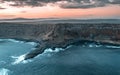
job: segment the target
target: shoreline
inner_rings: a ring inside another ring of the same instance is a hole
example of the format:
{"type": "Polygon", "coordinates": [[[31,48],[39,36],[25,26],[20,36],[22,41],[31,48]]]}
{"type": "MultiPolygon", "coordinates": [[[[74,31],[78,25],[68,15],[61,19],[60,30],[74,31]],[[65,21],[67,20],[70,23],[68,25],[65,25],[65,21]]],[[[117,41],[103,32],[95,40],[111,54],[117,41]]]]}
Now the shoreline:
{"type": "Polygon", "coordinates": [[[78,45],[84,45],[94,44],[100,46],[98,45],[107,46],[112,46],[116,47],[120,46],[120,44],[116,43],[111,42],[113,43],[109,42],[102,42],[98,41],[100,42],[97,41],[85,40],[84,40],[80,40],[76,41],[72,41],[71,43],[68,43],[64,45],[55,45],[57,46],[54,45],[50,47],[49,46],[45,44],[41,44],[38,48],[30,52],[26,55],[24,60],[32,59],[33,58],[39,55],[40,54],[41,54],[46,50],[44,49],[51,48],[53,50],[55,50],[55,48],[60,48],[65,49],[70,46],[73,45],[77,46],[78,45]],[[87,43],[88,44],[86,44],[86,43],[87,43]]]}
{"type": "Polygon", "coordinates": [[[112,45],[119,46],[120,44],[120,24],[110,23],[92,23],[94,24],[88,23],[55,23],[57,24],[51,23],[41,23],[37,24],[33,23],[34,24],[18,23],[0,23],[0,38],[6,38],[10,39],[10,38],[18,40],[20,40],[28,42],[30,41],[39,43],[39,45],[35,47],[37,47],[37,49],[30,52],[26,55],[25,60],[33,58],[38,55],[42,53],[43,53],[46,48],[50,48],[54,50],[56,48],[65,48],[70,45],[72,44],[76,44],[78,43],[87,41],[88,42],[94,42],[99,43],[112,45]]]}
{"type": "MultiPolygon", "coordinates": [[[[32,59],[33,58],[39,55],[40,54],[41,54],[46,50],[44,49],[51,48],[53,50],[55,50],[55,48],[60,48],[65,49],[70,46],[72,45],[76,46],[81,45],[88,45],[92,44],[96,45],[100,46],[98,45],[107,46],[113,46],[117,47],[120,46],[120,43],[117,43],[113,41],[102,41],[98,40],[100,41],[94,40],[90,40],[86,39],[88,40],[82,39],[69,41],[69,43],[67,42],[63,45],[64,44],[60,45],[56,45],[58,44],[51,46],[53,45],[49,46],[48,45],[48,44],[43,43],[45,42],[40,42],[36,40],[32,39],[28,39],[18,38],[8,38],[10,39],[18,41],[23,41],[24,43],[31,42],[37,43],[37,44],[34,48],[36,49],[29,52],[28,51],[28,55],[27,53],[24,60],[32,59]]],[[[1,39],[9,39],[7,38],[0,38],[1,39]]]]}

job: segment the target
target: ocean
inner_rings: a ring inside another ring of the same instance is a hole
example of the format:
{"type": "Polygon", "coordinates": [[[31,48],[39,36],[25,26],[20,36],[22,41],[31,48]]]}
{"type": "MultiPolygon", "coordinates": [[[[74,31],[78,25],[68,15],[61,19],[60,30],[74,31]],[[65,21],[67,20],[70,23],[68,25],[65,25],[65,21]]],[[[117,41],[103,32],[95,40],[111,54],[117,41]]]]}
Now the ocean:
{"type": "Polygon", "coordinates": [[[43,53],[32,59],[26,60],[24,60],[25,55],[32,50],[34,50],[37,45],[37,43],[33,42],[28,42],[20,41],[12,39],[0,39],[0,75],[120,75],[120,46],[99,45],[97,45],[94,43],[90,43],[79,45],[71,45],[69,46],[65,49],[59,48],[54,49],[56,50],[49,49],[51,48],[46,49],[43,53]]]}

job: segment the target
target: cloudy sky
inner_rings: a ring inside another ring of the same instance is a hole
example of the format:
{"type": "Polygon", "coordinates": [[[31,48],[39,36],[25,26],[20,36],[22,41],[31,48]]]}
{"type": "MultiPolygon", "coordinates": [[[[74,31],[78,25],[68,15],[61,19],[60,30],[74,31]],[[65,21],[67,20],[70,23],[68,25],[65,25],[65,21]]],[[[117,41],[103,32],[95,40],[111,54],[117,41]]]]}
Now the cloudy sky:
{"type": "Polygon", "coordinates": [[[17,17],[26,18],[120,18],[120,0],[0,0],[0,19],[7,18],[19,18],[17,17]]]}

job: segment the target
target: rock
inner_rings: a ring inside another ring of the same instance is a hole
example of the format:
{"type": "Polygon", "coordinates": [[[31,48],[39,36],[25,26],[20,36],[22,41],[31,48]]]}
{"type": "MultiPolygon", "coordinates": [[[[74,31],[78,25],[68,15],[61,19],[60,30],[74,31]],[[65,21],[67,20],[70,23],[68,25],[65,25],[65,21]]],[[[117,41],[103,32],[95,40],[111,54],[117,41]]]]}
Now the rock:
{"type": "Polygon", "coordinates": [[[0,38],[17,38],[30,39],[39,41],[41,43],[39,47],[35,50],[32,51],[26,55],[25,60],[33,58],[38,55],[42,53],[43,53],[46,48],[50,48],[55,49],[53,48],[60,47],[65,48],[67,46],[71,44],[73,44],[77,43],[77,41],[83,40],[99,42],[104,43],[115,44],[120,45],[120,24],[104,23],[63,23],[51,24],[53,23],[45,24],[46,23],[40,24],[35,24],[13,23],[0,23],[0,38]]]}
{"type": "Polygon", "coordinates": [[[47,48],[45,44],[44,46],[43,43],[40,47],[30,52],[25,56],[25,60],[33,58],[40,54],[44,52],[45,49],[47,48]]]}

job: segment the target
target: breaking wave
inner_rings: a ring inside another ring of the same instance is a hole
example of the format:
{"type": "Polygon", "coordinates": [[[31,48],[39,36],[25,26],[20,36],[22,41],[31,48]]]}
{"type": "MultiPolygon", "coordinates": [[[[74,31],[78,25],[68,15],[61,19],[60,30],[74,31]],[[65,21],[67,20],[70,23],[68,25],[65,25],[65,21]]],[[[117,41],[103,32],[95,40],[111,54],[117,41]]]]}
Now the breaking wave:
{"type": "Polygon", "coordinates": [[[37,46],[39,44],[35,42],[27,42],[19,40],[13,39],[0,39],[0,41],[8,41],[18,43],[22,43],[29,44],[35,46],[37,46]]]}
{"type": "Polygon", "coordinates": [[[54,50],[50,48],[45,49],[43,53],[38,55],[38,56],[34,58],[37,58],[41,56],[49,57],[55,54],[56,53],[61,52],[59,51],[64,51],[68,48],[72,47],[72,45],[69,46],[64,49],[65,48],[55,48],[54,50]]]}
{"type": "Polygon", "coordinates": [[[24,43],[24,41],[17,40],[13,39],[6,39],[9,41],[17,43],[24,43]]]}
{"type": "MultiPolygon", "coordinates": [[[[24,60],[27,53],[19,56],[11,56],[11,58],[15,59],[14,62],[10,63],[13,65],[20,64],[20,63],[25,64],[32,61],[33,60],[28,59],[30,60],[24,60]]],[[[52,55],[49,53],[56,53],[60,51],[64,51],[64,49],[60,48],[55,48],[55,50],[53,50],[50,48],[46,49],[45,50],[42,54],[39,55],[47,56],[50,55],[48,56],[52,55]]]]}
{"type": "Polygon", "coordinates": [[[97,44],[92,43],[88,44],[87,45],[85,44],[81,46],[83,47],[89,47],[90,48],[97,47],[95,48],[100,47],[110,48],[119,49],[120,47],[120,46],[110,45],[105,44],[107,45],[100,44],[97,44]]]}
{"type": "Polygon", "coordinates": [[[30,62],[30,60],[24,60],[26,55],[27,54],[22,54],[24,55],[16,56],[12,56],[10,57],[16,60],[13,62],[12,61],[12,65],[15,65],[21,63],[25,64],[26,63],[30,62]]]}
{"type": "Polygon", "coordinates": [[[0,75],[9,75],[10,70],[3,68],[1,69],[0,70],[0,75]]]}
{"type": "Polygon", "coordinates": [[[37,46],[39,44],[35,42],[28,42],[25,44],[31,44],[29,45],[37,46]]]}
{"type": "MultiPolygon", "coordinates": [[[[24,64],[25,64],[32,61],[33,60],[28,59],[30,60],[24,60],[27,53],[19,56],[11,56],[11,58],[15,59],[14,62],[10,63],[13,65],[16,65],[21,63],[24,64]]],[[[51,53],[56,53],[62,51],[66,50],[65,49],[59,48],[55,48],[55,50],[53,50],[50,48],[46,49],[45,50],[42,54],[39,55],[42,56],[40,55],[45,56],[49,56],[47,55],[51,56],[53,54],[51,53]]]]}
{"type": "Polygon", "coordinates": [[[24,41],[17,40],[13,39],[0,39],[0,41],[8,41],[18,43],[24,43],[24,41]]]}
{"type": "Polygon", "coordinates": [[[120,47],[120,46],[105,46],[108,48],[112,48],[119,49],[120,47]]]}
{"type": "Polygon", "coordinates": [[[67,46],[64,50],[64,48],[55,48],[54,50],[50,48],[46,49],[45,50],[42,54],[51,53],[56,53],[62,51],[63,51],[68,48],[72,47],[72,45],[69,45],[71,46],[67,46]]]}
{"type": "Polygon", "coordinates": [[[54,53],[62,51],[64,51],[64,49],[62,48],[55,48],[55,50],[54,50],[50,48],[46,49],[45,50],[42,54],[49,53],[54,53]]]}

